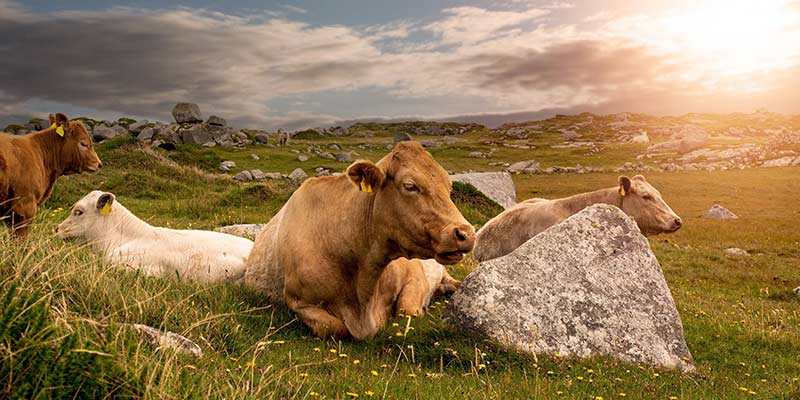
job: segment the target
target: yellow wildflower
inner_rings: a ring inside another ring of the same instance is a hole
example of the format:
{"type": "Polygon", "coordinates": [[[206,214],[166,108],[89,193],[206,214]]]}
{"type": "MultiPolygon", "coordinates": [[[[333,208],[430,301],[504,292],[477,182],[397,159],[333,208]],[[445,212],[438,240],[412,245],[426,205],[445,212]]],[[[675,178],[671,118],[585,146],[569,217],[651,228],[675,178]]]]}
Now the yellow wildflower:
{"type": "Polygon", "coordinates": [[[334,354],[338,353],[337,352],[337,350],[335,349],[330,349],[329,351],[334,354]]]}
{"type": "Polygon", "coordinates": [[[376,370],[371,370],[371,375],[376,376],[380,375],[379,374],[376,370]]]}
{"type": "Polygon", "coordinates": [[[356,365],[360,363],[360,360],[356,359],[354,361],[353,359],[353,364],[356,365]]]}
{"type": "Polygon", "coordinates": [[[367,396],[372,397],[375,393],[371,391],[366,391],[364,394],[367,396]]]}
{"type": "Polygon", "coordinates": [[[356,393],[351,392],[347,392],[346,395],[351,397],[356,398],[360,396],[356,393]]]}
{"type": "Polygon", "coordinates": [[[303,378],[305,378],[309,376],[309,374],[304,372],[305,373],[300,373],[299,376],[303,378]]]}

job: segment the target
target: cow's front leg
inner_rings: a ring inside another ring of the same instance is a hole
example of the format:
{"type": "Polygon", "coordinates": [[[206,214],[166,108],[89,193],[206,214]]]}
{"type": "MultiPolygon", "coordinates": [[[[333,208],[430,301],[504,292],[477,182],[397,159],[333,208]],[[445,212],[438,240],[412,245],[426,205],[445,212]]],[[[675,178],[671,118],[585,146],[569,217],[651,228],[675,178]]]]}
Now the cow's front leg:
{"type": "Polygon", "coordinates": [[[349,332],[342,320],[328,312],[328,311],[316,305],[312,305],[305,303],[299,299],[287,295],[287,301],[289,308],[297,314],[301,321],[309,327],[315,336],[322,338],[329,338],[331,337],[339,339],[347,337],[349,332]]]}
{"type": "Polygon", "coordinates": [[[31,224],[33,223],[34,218],[37,207],[35,202],[25,199],[20,199],[12,205],[11,210],[10,217],[7,221],[10,231],[11,236],[18,239],[26,239],[29,233],[31,224]]]}
{"type": "Polygon", "coordinates": [[[449,295],[455,293],[460,286],[461,282],[452,277],[445,268],[444,274],[441,281],[436,290],[436,294],[443,295],[449,295]]]}

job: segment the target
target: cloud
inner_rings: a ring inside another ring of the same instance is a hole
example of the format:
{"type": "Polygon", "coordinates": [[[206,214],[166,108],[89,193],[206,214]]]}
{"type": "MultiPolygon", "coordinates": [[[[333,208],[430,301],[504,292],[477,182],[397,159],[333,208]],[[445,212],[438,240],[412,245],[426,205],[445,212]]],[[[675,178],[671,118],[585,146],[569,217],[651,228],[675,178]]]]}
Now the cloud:
{"type": "MultiPolygon", "coordinates": [[[[54,110],[25,110],[33,104],[73,104],[77,109],[169,120],[171,107],[178,101],[197,102],[205,114],[218,114],[241,126],[299,128],[355,119],[393,108],[385,102],[403,103],[402,110],[384,117],[453,117],[467,113],[528,115],[545,110],[587,110],[632,111],[659,109],[679,110],[689,107],[745,107],[757,102],[774,105],[795,97],[786,89],[800,61],[794,38],[800,39],[798,12],[767,8],[728,11],[726,21],[715,22],[715,32],[752,32],[737,48],[723,37],[718,41],[689,41],[695,31],[706,28],[695,14],[655,15],[578,14],[572,23],[558,22],[563,3],[541,3],[513,11],[466,7],[448,8],[435,21],[405,20],[369,26],[317,25],[293,20],[283,13],[236,15],[186,8],[151,10],[127,8],[35,14],[7,0],[0,0],[0,60],[0,114],[40,113],[54,110]],[[337,103],[335,93],[370,96],[384,103],[371,110],[368,98],[356,112],[337,103]],[[740,19],[750,16],[761,24],[774,21],[770,29],[738,28],[740,19]],[[325,104],[309,105],[322,93],[327,93],[325,104]],[[752,54],[749,64],[741,55],[752,54]]],[[[712,16],[717,10],[700,10],[712,16]]]]}
{"type": "Polygon", "coordinates": [[[442,20],[429,24],[425,29],[429,30],[440,36],[442,44],[457,44],[468,45],[492,38],[499,33],[515,28],[524,23],[532,21],[551,12],[545,9],[532,8],[521,12],[507,11],[491,11],[476,7],[457,7],[444,10],[447,17],[442,20]]]}

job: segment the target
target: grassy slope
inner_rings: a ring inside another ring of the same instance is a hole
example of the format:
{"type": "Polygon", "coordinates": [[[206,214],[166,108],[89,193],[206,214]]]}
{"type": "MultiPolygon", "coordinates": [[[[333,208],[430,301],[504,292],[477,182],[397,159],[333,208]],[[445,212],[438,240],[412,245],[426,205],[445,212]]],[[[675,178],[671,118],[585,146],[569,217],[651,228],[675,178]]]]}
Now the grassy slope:
{"type": "MultiPolygon", "coordinates": [[[[50,232],[64,216],[56,207],[67,207],[92,188],[114,191],[122,202],[149,222],[183,228],[208,228],[238,222],[265,222],[285,202],[289,188],[277,183],[243,185],[208,174],[221,159],[234,159],[240,168],[287,172],[301,165],[310,174],[317,165],[342,170],[347,164],[315,159],[300,164],[291,149],[304,149],[312,141],[293,144],[290,149],[253,148],[238,153],[182,148],[173,158],[205,167],[206,171],[164,164],[141,152],[117,149],[124,141],[100,145],[105,167],[99,174],[62,178],[46,208],[41,211],[31,241],[23,246],[11,242],[0,230],[0,274],[3,293],[16,284],[22,294],[39,295],[50,311],[44,323],[60,333],[28,351],[0,346],[4,363],[31,355],[34,364],[51,343],[64,343],[63,335],[80,339],[72,346],[96,357],[63,367],[85,369],[86,388],[148,398],[315,398],[348,398],[352,395],[397,398],[620,398],[624,392],[627,398],[795,398],[800,396],[800,316],[800,301],[789,292],[800,283],[797,272],[800,256],[797,168],[647,175],[687,224],[678,234],[651,238],[683,319],[687,341],[698,365],[699,374],[686,376],[616,363],[608,359],[574,360],[529,357],[502,351],[489,343],[447,330],[440,321],[443,298],[424,319],[398,319],[373,341],[358,343],[315,339],[288,311],[268,305],[256,294],[238,287],[207,287],[149,278],[105,264],[85,249],[53,239],[50,232]],[[182,333],[202,346],[206,354],[200,361],[149,345],[119,325],[124,322],[138,322],[182,333]],[[716,201],[739,213],[741,220],[723,222],[702,220],[699,215],[716,201]],[[720,251],[734,245],[755,253],[749,258],[728,258],[720,251]],[[253,161],[248,154],[257,152],[263,160],[253,161]],[[101,366],[108,376],[96,373],[101,366]]],[[[615,174],[515,176],[519,198],[562,196],[615,183],[615,174]]],[[[590,162],[579,153],[562,156],[543,148],[532,151],[500,148],[494,160],[513,161],[535,158],[545,165],[617,165],[630,156],[630,149],[609,148],[590,162]]],[[[465,155],[471,151],[489,151],[478,134],[470,134],[468,142],[434,148],[432,152],[448,170],[493,169],[465,155]]],[[[33,311],[14,314],[5,306],[3,319],[23,323],[33,319],[33,311]]],[[[360,142],[385,143],[387,138],[336,139],[346,150],[360,142]]],[[[468,260],[450,271],[462,279],[475,265],[468,260]]],[[[377,160],[386,150],[356,150],[365,158],[377,160]]],[[[38,387],[48,395],[69,393],[57,388],[38,387]]],[[[486,216],[478,212],[471,218],[478,223],[486,216]]],[[[12,388],[4,378],[0,392],[12,388]]],[[[10,333],[0,330],[5,344],[10,333]]],[[[333,143],[329,138],[312,143],[333,143]]]]}

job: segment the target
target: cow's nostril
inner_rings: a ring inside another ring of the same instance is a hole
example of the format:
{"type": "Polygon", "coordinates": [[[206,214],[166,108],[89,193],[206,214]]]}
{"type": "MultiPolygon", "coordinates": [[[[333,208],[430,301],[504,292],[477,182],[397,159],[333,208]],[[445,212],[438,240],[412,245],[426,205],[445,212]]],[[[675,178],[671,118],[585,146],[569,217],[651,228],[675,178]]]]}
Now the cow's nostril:
{"type": "Polygon", "coordinates": [[[460,228],[456,228],[455,230],[455,234],[456,238],[460,241],[464,241],[467,240],[467,236],[460,228]]]}
{"type": "Polygon", "coordinates": [[[677,227],[681,227],[682,225],[682,220],[680,218],[676,218],[674,221],[674,225],[677,227]]]}
{"type": "Polygon", "coordinates": [[[98,168],[102,168],[103,166],[102,162],[99,162],[98,164],[98,168]]]}

